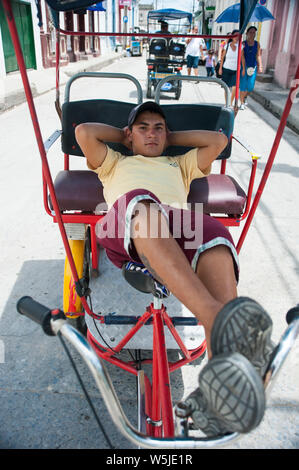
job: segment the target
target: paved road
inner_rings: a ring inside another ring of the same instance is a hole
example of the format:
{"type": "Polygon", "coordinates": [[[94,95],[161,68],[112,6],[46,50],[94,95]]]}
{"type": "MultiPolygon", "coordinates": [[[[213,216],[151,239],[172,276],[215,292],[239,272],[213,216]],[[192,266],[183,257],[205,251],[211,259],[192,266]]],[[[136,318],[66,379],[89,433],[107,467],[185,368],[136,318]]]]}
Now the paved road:
{"type": "MultiPolygon", "coordinates": [[[[61,307],[64,251],[57,227],[44,212],[42,200],[41,167],[26,104],[0,115],[1,139],[1,206],[2,210],[1,239],[1,265],[0,334],[2,355],[0,366],[1,425],[0,449],[68,449],[107,448],[61,346],[55,338],[45,337],[37,326],[16,313],[16,302],[22,295],[30,295],[50,307],[61,307]]],[[[278,341],[285,327],[285,313],[298,302],[299,259],[298,250],[298,146],[298,136],[286,129],[272,172],[261,202],[240,254],[241,274],[238,294],[251,296],[262,304],[273,318],[274,327],[273,338],[278,341]]],[[[262,424],[253,432],[229,447],[233,449],[299,449],[298,393],[299,389],[299,348],[297,343],[279,377],[268,402],[268,408],[262,424]]],[[[234,131],[251,145],[261,156],[257,177],[258,182],[270,151],[278,123],[275,118],[252,101],[248,110],[239,113],[234,131]]],[[[134,88],[118,81],[98,82],[93,86],[87,79],[84,85],[75,83],[71,98],[102,96],[133,101],[137,97],[134,88]]],[[[121,402],[129,419],[136,424],[135,407],[135,378],[108,366],[116,390],[120,391],[121,402]]],[[[79,360],[82,375],[115,446],[120,449],[134,448],[118,432],[110,422],[102,401],[88,372],[79,360]]],[[[223,91],[213,84],[184,83],[181,101],[223,102],[223,91]]],[[[50,92],[35,99],[44,139],[60,126],[54,110],[54,93],[50,92]]],[[[200,366],[192,365],[172,376],[175,399],[186,395],[197,386],[196,380],[200,366]]],[[[250,170],[248,154],[235,145],[227,170],[246,188],[250,170]]],[[[145,91],[145,64],[143,58],[124,58],[110,66],[106,70],[134,73],[145,91]]],[[[58,142],[49,155],[51,168],[54,176],[63,164],[58,142]]],[[[76,159],[72,168],[86,168],[83,159],[76,159]]],[[[232,234],[237,241],[241,229],[232,229],[232,234]]]]}

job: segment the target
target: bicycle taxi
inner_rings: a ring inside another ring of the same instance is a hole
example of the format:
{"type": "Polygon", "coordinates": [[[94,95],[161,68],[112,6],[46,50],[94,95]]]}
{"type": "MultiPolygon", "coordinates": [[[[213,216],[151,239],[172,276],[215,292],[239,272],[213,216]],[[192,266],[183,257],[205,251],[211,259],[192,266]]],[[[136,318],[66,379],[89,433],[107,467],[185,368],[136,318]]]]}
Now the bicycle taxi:
{"type": "MultiPolygon", "coordinates": [[[[164,37],[154,37],[150,39],[148,50],[147,63],[147,73],[146,98],[153,98],[159,81],[169,75],[180,75],[184,64],[186,63],[184,59],[185,53],[185,45],[181,39],[177,40],[168,38],[169,32],[167,26],[164,37]]],[[[191,13],[174,9],[162,9],[160,10],[151,10],[148,14],[148,32],[157,30],[157,25],[170,25],[169,27],[175,29],[177,33],[186,32],[191,27],[192,17],[191,13]],[[185,24],[180,22],[185,19],[185,24]]],[[[163,83],[161,90],[166,93],[174,93],[175,99],[178,101],[181,95],[182,84],[181,80],[172,80],[163,83]]],[[[160,33],[163,34],[161,29],[160,33]]]]}
{"type": "MultiPolygon", "coordinates": [[[[105,201],[103,197],[101,184],[93,171],[70,170],[70,157],[82,157],[82,153],[75,140],[74,130],[77,124],[88,121],[108,123],[120,127],[125,127],[129,112],[137,103],[121,102],[106,99],[70,101],[70,89],[73,82],[85,76],[128,79],[135,84],[137,92],[137,102],[141,103],[143,99],[142,89],[138,81],[131,75],[103,73],[78,74],[70,79],[66,87],[64,105],[60,108],[58,79],[56,109],[61,117],[62,130],[57,131],[44,143],[42,139],[11,7],[10,0],[3,0],[4,7],[20,70],[43,166],[44,203],[46,211],[59,228],[66,253],[63,292],[63,307],[51,309],[26,296],[19,300],[17,310],[41,325],[46,335],[55,335],[70,342],[85,361],[93,376],[115,425],[128,440],[141,447],[159,449],[213,448],[227,445],[239,437],[238,432],[209,438],[189,436],[189,431],[192,427],[192,410],[184,417],[173,403],[169,376],[174,370],[204,356],[206,345],[201,325],[190,315],[173,316],[164,304],[168,294],[154,278],[139,268],[134,270],[134,277],[130,276],[130,270],[123,269],[125,280],[139,291],[152,295],[152,301],[143,311],[128,315],[120,312],[104,315],[95,311],[89,302],[92,297],[93,282],[99,274],[99,247],[95,229],[97,223],[105,214],[105,201]],[[107,361],[137,377],[138,413],[138,430],[133,427],[124,414],[103,361],[107,361]],[[53,180],[49,169],[47,153],[53,142],[61,137],[64,157],[64,167],[53,180]],[[125,347],[135,350],[135,356],[127,363],[118,357],[118,353],[125,347]],[[168,360],[168,349],[180,350],[182,358],[175,362],[168,360]],[[146,363],[152,366],[151,382],[143,367],[146,363]],[[142,349],[152,349],[151,358],[144,358],[142,349]],[[188,341],[189,328],[197,341],[188,341]],[[111,336],[116,338],[112,345],[111,336]]],[[[252,162],[252,172],[246,193],[234,179],[226,174],[226,162],[230,155],[232,142],[236,141],[233,132],[235,113],[229,106],[229,91],[221,80],[213,79],[223,87],[226,93],[226,105],[190,104],[162,105],[170,127],[174,129],[190,129],[196,123],[196,128],[217,130],[226,133],[230,143],[218,158],[222,161],[220,174],[213,174],[192,183],[188,201],[191,205],[198,202],[203,203],[205,212],[213,215],[227,226],[239,226],[242,219],[247,219],[237,245],[237,252],[241,249],[270,171],[291,105],[291,97],[298,84],[291,89],[272,149],[256,195],[252,202],[253,185],[257,162],[256,155],[248,149],[252,162]],[[174,105],[178,113],[173,113],[174,105]]],[[[299,331],[299,310],[297,306],[287,313],[288,325],[272,356],[263,379],[265,388],[268,392],[294,343],[299,331]]],[[[71,0],[67,2],[56,0],[49,0],[48,4],[53,10],[57,20],[57,71],[59,66],[59,11],[87,7],[93,3],[87,0],[71,0]]],[[[243,32],[257,1],[242,1],[243,15],[240,21],[240,32],[243,32]]],[[[178,80],[173,76],[166,76],[158,83],[154,100],[159,102],[162,87],[168,80],[178,80]]],[[[199,80],[181,75],[180,80],[199,80]]],[[[295,76],[299,80],[299,66],[295,76]]]]}

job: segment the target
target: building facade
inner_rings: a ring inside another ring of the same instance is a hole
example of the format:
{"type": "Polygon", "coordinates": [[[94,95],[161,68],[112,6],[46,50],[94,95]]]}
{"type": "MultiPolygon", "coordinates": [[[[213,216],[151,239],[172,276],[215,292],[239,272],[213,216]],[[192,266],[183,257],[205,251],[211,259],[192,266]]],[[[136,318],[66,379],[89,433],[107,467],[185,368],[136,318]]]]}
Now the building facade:
{"type": "MultiPolygon", "coordinates": [[[[35,0],[11,0],[13,10],[27,69],[33,69],[55,67],[56,33],[51,12],[45,0],[40,0],[41,14],[38,20],[35,0]]],[[[134,26],[138,26],[138,8],[139,0],[105,0],[97,3],[97,10],[82,10],[75,12],[59,12],[60,29],[67,31],[98,32],[130,32],[134,30],[134,26]]],[[[72,36],[61,33],[59,39],[60,43],[61,65],[65,65],[71,62],[88,59],[109,53],[115,49],[118,42],[122,43],[118,37],[96,36],[82,36],[76,35],[72,36]]],[[[3,8],[0,1],[0,77],[4,77],[9,73],[17,71],[18,67],[3,8]]]]}
{"type": "MultiPolygon", "coordinates": [[[[284,88],[289,88],[293,79],[299,60],[299,0],[266,0],[260,1],[274,16],[275,20],[258,23],[249,23],[257,27],[257,39],[260,43],[262,54],[262,60],[264,72],[273,74],[273,80],[280,86],[284,88]]],[[[214,21],[213,26],[213,34],[227,34],[239,25],[233,23],[217,23],[214,21]]],[[[220,13],[231,5],[239,2],[232,0],[217,0],[215,9],[214,20],[219,16],[220,13]]],[[[216,48],[220,41],[215,41],[216,48]]]]}
{"type": "Polygon", "coordinates": [[[260,38],[262,53],[262,58],[264,70],[272,73],[275,82],[284,88],[289,88],[294,77],[299,61],[299,0],[267,0],[267,7],[275,18],[275,21],[266,22],[262,23],[260,38]]]}
{"type": "Polygon", "coordinates": [[[148,12],[152,10],[154,10],[154,3],[152,2],[148,2],[150,3],[140,5],[139,8],[139,17],[138,22],[139,20],[139,26],[142,31],[147,31],[148,27],[147,20],[148,12]]]}
{"type": "MultiPolygon", "coordinates": [[[[35,0],[25,1],[16,0],[11,2],[14,15],[24,56],[25,63],[27,68],[38,69],[42,68],[42,51],[40,37],[40,30],[36,14],[35,0]]],[[[6,20],[2,3],[0,1],[0,77],[4,77],[7,73],[14,72],[19,69],[18,68],[14,50],[6,20]]]]}

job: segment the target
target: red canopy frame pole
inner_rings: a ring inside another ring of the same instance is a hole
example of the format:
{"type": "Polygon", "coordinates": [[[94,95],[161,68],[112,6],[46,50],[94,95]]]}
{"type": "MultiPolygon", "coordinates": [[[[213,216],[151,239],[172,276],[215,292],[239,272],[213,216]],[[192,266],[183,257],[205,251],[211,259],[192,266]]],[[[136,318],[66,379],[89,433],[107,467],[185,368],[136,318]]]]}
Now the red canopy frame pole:
{"type": "MultiPolygon", "coordinates": [[[[11,37],[13,43],[18,64],[20,71],[26,97],[33,125],[42,162],[42,169],[43,175],[47,182],[53,206],[63,241],[66,253],[74,280],[75,283],[79,281],[76,268],[62,219],[51,176],[39,124],[35,108],[32,94],[28,78],[22,51],[16,26],[10,2],[10,0],[3,0],[3,4],[11,37]]],[[[88,313],[90,313],[89,307],[85,298],[81,297],[81,301],[83,306],[88,313]]]]}
{"type": "Polygon", "coordinates": [[[286,125],[287,119],[294,100],[296,96],[296,91],[299,86],[299,66],[298,64],[294,81],[289,93],[276,135],[265,169],[256,194],[251,208],[237,245],[237,252],[239,253],[252,220],[259,202],[266,183],[273,164],[284,129],[286,125]]]}
{"type": "MultiPolygon", "coordinates": [[[[115,37],[131,37],[133,36],[137,38],[158,38],[165,37],[165,34],[161,33],[136,33],[128,32],[130,33],[112,32],[102,32],[74,31],[66,30],[59,28],[60,33],[65,35],[76,36],[92,36],[115,37]]],[[[218,35],[196,34],[167,34],[167,38],[185,38],[187,37],[191,39],[196,38],[200,38],[219,39],[236,37],[238,33],[231,35],[224,34],[218,35]]]]}
{"type": "Polygon", "coordinates": [[[55,64],[56,70],[56,101],[59,105],[60,101],[60,92],[59,88],[60,84],[60,71],[59,67],[60,61],[60,34],[59,30],[56,29],[56,60],[55,64]]]}
{"type": "Polygon", "coordinates": [[[243,35],[239,34],[238,41],[238,52],[237,63],[236,82],[235,102],[235,112],[238,108],[239,88],[240,84],[240,73],[241,63],[242,43],[242,36],[243,35]]]}
{"type": "Polygon", "coordinates": [[[56,30],[56,55],[55,53],[56,59],[56,64],[55,62],[56,68],[56,97],[59,101],[59,87],[60,77],[59,72],[60,72],[59,68],[60,56],[60,34],[59,30],[56,30]]]}

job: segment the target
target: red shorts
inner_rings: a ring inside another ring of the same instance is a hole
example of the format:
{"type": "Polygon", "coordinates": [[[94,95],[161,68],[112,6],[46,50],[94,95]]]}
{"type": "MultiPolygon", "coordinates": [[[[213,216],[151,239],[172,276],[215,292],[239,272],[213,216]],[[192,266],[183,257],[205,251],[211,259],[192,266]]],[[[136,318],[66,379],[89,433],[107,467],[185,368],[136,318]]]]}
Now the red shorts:
{"type": "MultiPolygon", "coordinates": [[[[236,279],[238,282],[239,274],[239,268],[238,257],[232,237],[224,225],[212,217],[204,214],[199,210],[180,209],[162,204],[156,196],[148,190],[140,189],[136,189],[125,194],[118,199],[107,213],[97,224],[96,229],[96,233],[98,241],[105,249],[108,257],[114,265],[121,268],[124,263],[128,261],[136,262],[142,264],[130,235],[131,231],[132,218],[136,210],[140,210],[144,206],[137,204],[141,201],[148,201],[158,206],[167,219],[169,231],[182,249],[192,268],[195,272],[200,254],[209,249],[219,245],[226,245],[230,250],[234,264],[236,279]]],[[[151,236],[155,236],[155,228],[151,218],[151,227],[153,227],[153,233],[151,229],[151,236]]]]}

